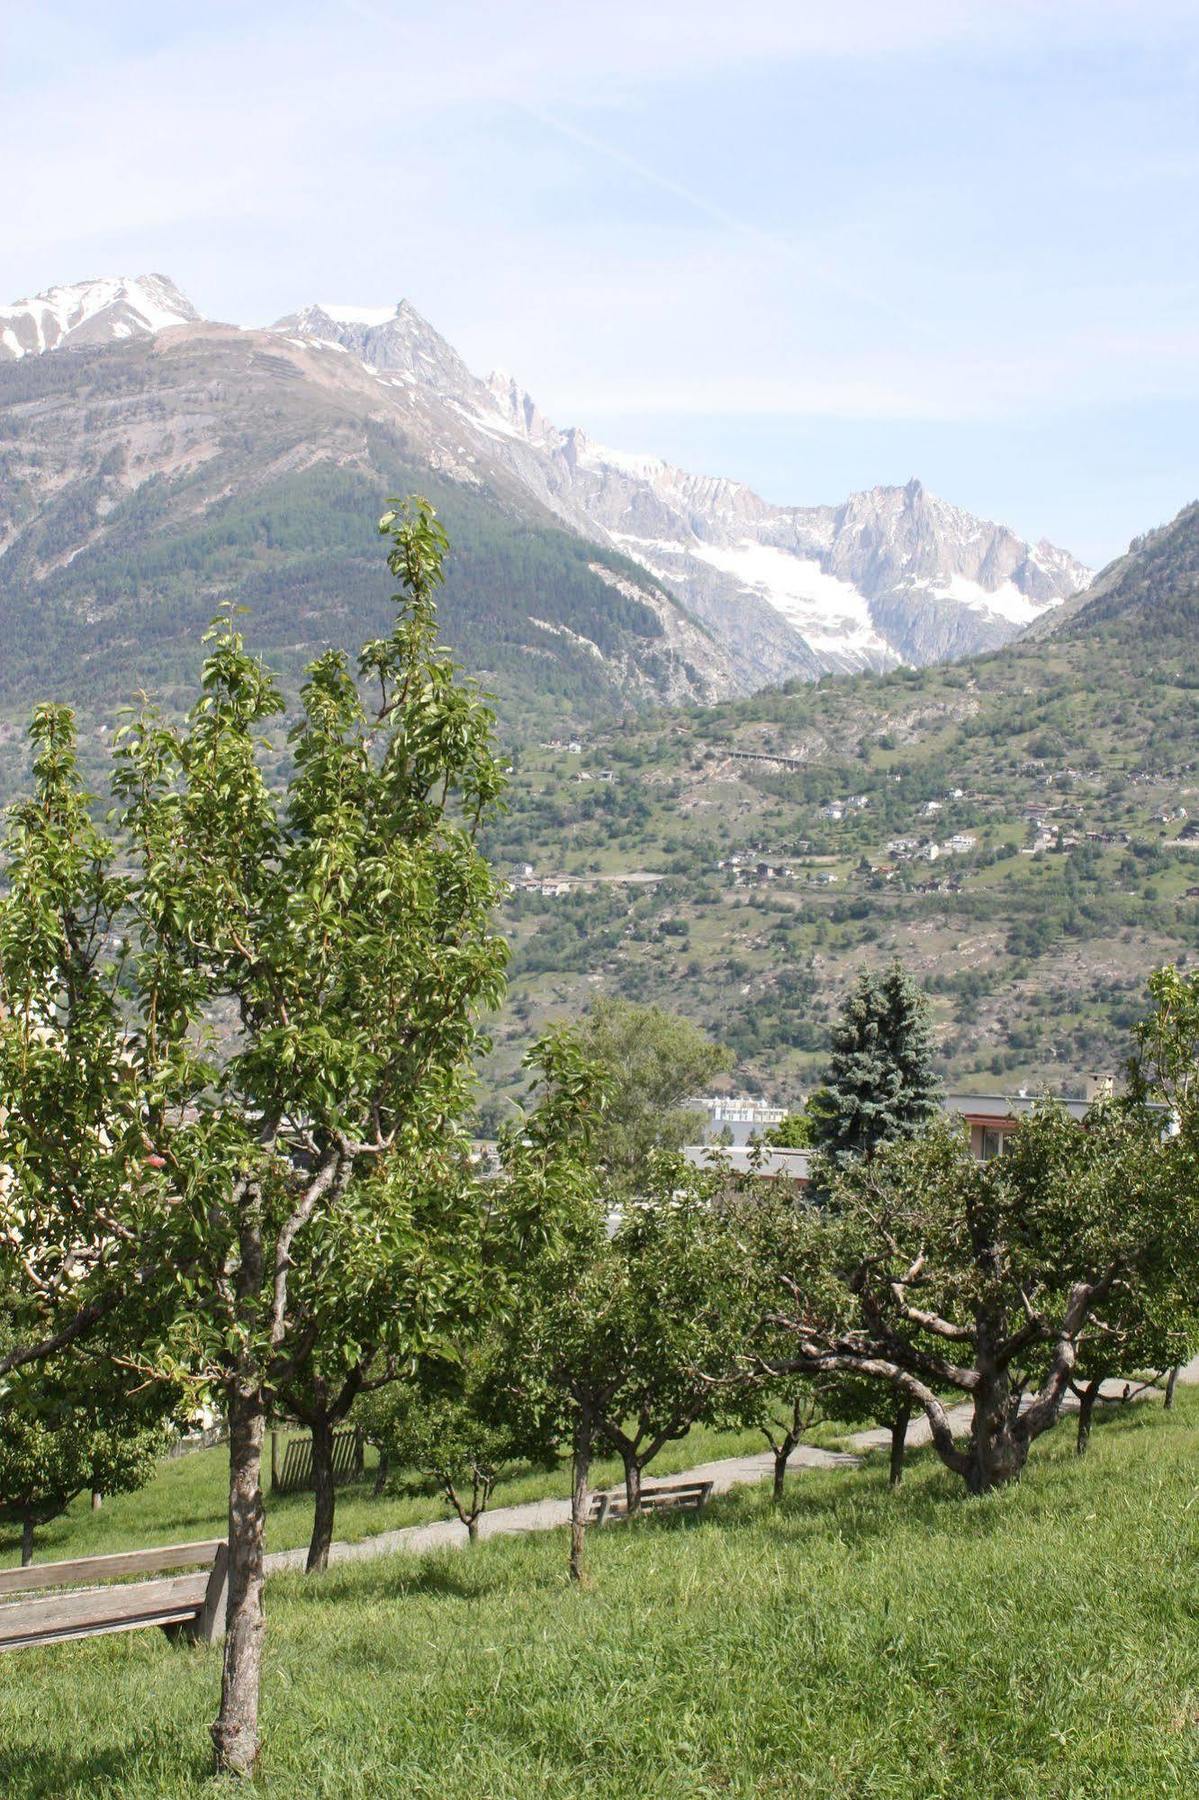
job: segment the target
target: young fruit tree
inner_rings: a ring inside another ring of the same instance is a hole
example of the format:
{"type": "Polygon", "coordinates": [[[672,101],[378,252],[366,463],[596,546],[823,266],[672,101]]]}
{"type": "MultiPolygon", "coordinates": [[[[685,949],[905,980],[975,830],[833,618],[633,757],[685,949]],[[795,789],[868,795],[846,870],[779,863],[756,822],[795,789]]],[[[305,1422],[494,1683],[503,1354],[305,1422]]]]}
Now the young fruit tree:
{"type": "MultiPolygon", "coordinates": [[[[377,1280],[410,1226],[411,1181],[393,1171],[435,1170],[435,1154],[467,1110],[479,1015],[500,996],[505,949],[491,927],[498,886],[474,841],[503,789],[489,710],[438,645],[434,598],[448,545],[430,507],[420,500],[383,516],[380,528],[393,541],[387,563],[402,587],[392,632],[362,649],[358,674],[374,695],[369,708],[341,652],[327,652],[309,667],[290,741],[291,771],[282,791],[268,783],[261,733],[283,705],[275,685],[228,622],[213,628],[200,697],[182,728],[145,714],[129,727],[117,779],[138,874],[134,888],[141,1029],[156,1082],[148,1129],[176,1179],[172,1265],[180,1274],[168,1350],[218,1397],[230,1424],[230,1591],[220,1713],[212,1730],[218,1770],[246,1771],[255,1763],[264,1618],[261,1454],[265,1421],[282,1394],[310,1370],[313,1348],[335,1342],[342,1295],[362,1279],[358,1257],[339,1254],[349,1234],[378,1244],[377,1280]],[[221,1009],[236,1019],[235,1040],[220,1054],[203,1033],[221,1009]]],[[[356,1348],[352,1306],[340,1362],[353,1368],[356,1348]]]]}
{"type": "Polygon", "coordinates": [[[74,723],[69,708],[47,705],[36,708],[31,725],[32,793],[9,812],[2,850],[4,891],[0,896],[0,1283],[4,1296],[4,1340],[0,1345],[0,1422],[5,1377],[44,1358],[75,1350],[109,1324],[118,1308],[125,1310],[124,1337],[142,1315],[162,1262],[166,1179],[146,1137],[144,1076],[126,1021],[122,989],[128,956],[119,925],[128,903],[129,879],[114,872],[115,846],[94,822],[78,769],[74,723]]]}
{"type": "Polygon", "coordinates": [[[347,1189],[343,1206],[326,1219],[323,1231],[298,1237],[291,1270],[292,1309],[312,1322],[311,1344],[276,1390],[279,1406],[311,1432],[314,1515],[306,1569],[317,1574],[327,1567],[335,1522],[334,1433],[352,1414],[356,1422],[364,1399],[376,1401],[463,1318],[479,1315],[482,1294],[478,1184],[469,1163],[469,1145],[449,1118],[437,1143],[415,1146],[408,1158],[382,1157],[347,1189]]]}
{"type": "Polygon", "coordinates": [[[604,1342],[611,1373],[620,1376],[618,1387],[596,1416],[600,1439],[622,1459],[629,1517],[640,1512],[643,1472],[669,1443],[685,1437],[693,1425],[714,1414],[723,1384],[733,1376],[754,1324],[747,1303],[746,1260],[735,1208],[715,1205],[718,1177],[664,1154],[652,1157],[643,1172],[638,1195],[626,1199],[610,1244],[616,1279],[604,1342]]]}
{"type": "Polygon", "coordinates": [[[137,1393],[103,1352],[93,1357],[36,1361],[10,1379],[5,1397],[0,1446],[0,1519],[21,1526],[21,1564],[32,1562],[35,1529],[60,1516],[81,1492],[125,1493],[141,1487],[150,1479],[170,1440],[170,1401],[179,1397],[154,1386],[137,1393]]]}
{"type": "Polygon", "coordinates": [[[605,1306],[609,1244],[606,1206],[598,1190],[591,1146],[606,1100],[607,1071],[584,1055],[575,1034],[561,1028],[540,1038],[525,1060],[535,1076],[536,1105],[507,1128],[501,1140],[502,1182],[496,1210],[504,1225],[498,1237],[499,1254],[516,1298],[507,1315],[500,1374],[506,1411],[535,1439],[568,1445],[571,1458],[571,1509],[570,1571],[573,1581],[583,1581],[584,1532],[589,1502],[589,1475],[597,1430],[596,1405],[606,1399],[604,1370],[593,1368],[580,1347],[580,1319],[605,1306]],[[558,1343],[552,1333],[564,1324],[568,1335],[558,1343]]]}
{"type": "Polygon", "coordinates": [[[389,1470],[411,1470],[436,1484],[474,1543],[496,1483],[506,1469],[521,1462],[553,1463],[554,1448],[523,1431],[506,1406],[498,1374],[497,1342],[486,1331],[458,1349],[450,1338],[438,1356],[422,1358],[409,1377],[369,1397],[357,1416],[389,1470]]]}
{"type": "Polygon", "coordinates": [[[831,1374],[809,1375],[788,1366],[793,1344],[790,1329],[779,1320],[779,1270],[786,1270],[789,1282],[802,1286],[808,1305],[826,1319],[833,1317],[840,1294],[834,1269],[820,1264],[830,1242],[821,1210],[797,1197],[788,1184],[751,1173],[729,1186],[719,1199],[736,1250],[729,1269],[740,1290],[737,1312],[743,1336],[716,1387],[710,1418],[719,1426],[760,1431],[773,1458],[772,1498],[776,1505],[783,1499],[790,1458],[813,1426],[828,1416],[843,1416],[836,1403],[847,1378],[831,1374]]]}
{"type": "Polygon", "coordinates": [[[1003,1157],[976,1162],[962,1134],[946,1123],[848,1164],[828,1179],[830,1261],[841,1269],[841,1310],[814,1305],[804,1275],[779,1267],[779,1287],[791,1297],[779,1307],[778,1321],[792,1336],[793,1352],[784,1365],[808,1373],[844,1372],[884,1383],[927,1416],[938,1457],[977,1495],[1020,1477],[1033,1441],[1056,1422],[1083,1343],[1107,1331],[1107,1310],[1158,1279],[1161,1268],[1182,1269],[1199,1249],[1195,1204],[1181,1204],[1159,1116],[1132,1101],[1099,1109],[1083,1129],[1061,1108],[1045,1103],[1019,1125],[1003,1157]],[[973,1415],[969,1444],[957,1444],[942,1396],[949,1390],[970,1401],[973,1415]]]}
{"type": "Polygon", "coordinates": [[[742,1383],[737,1387],[742,1403],[722,1410],[717,1416],[717,1423],[756,1430],[764,1437],[772,1456],[772,1503],[778,1505],[784,1499],[789,1461],[809,1431],[826,1417],[822,1399],[823,1382],[789,1374],[769,1380],[742,1383]]]}
{"type": "MultiPolygon", "coordinates": [[[[662,1449],[718,1408],[750,1329],[741,1247],[730,1213],[714,1203],[718,1178],[665,1154],[651,1155],[642,1169],[636,1195],[607,1186],[589,1136],[578,1139],[573,1152],[577,1191],[567,1230],[527,1262],[507,1344],[514,1404],[570,1445],[573,1464],[571,1575],[581,1580],[591,1459],[605,1448],[623,1461],[628,1515],[640,1512],[643,1471],[662,1449]]],[[[509,1178],[519,1186],[522,1176],[519,1159],[509,1178]]]]}

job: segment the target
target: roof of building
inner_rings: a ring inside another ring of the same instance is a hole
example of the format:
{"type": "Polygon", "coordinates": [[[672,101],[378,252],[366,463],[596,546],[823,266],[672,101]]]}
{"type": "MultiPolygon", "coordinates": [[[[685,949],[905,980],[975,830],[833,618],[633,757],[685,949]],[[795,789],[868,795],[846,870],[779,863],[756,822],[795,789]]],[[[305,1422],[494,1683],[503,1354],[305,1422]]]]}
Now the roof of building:
{"type": "Polygon", "coordinates": [[[946,1112],[981,1121],[1014,1119],[1029,1112],[1044,1098],[1049,1098],[1062,1107],[1074,1118],[1084,1118],[1096,1103],[1096,1099],[1070,1099],[1059,1096],[1033,1095],[946,1093],[941,1098],[942,1109],[946,1112]]]}

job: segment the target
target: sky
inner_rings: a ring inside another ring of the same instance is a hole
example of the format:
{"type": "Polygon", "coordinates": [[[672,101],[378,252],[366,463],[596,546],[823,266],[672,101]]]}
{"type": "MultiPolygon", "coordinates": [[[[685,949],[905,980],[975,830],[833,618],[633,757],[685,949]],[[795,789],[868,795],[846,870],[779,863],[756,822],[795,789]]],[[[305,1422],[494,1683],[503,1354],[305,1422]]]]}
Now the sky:
{"type": "Polygon", "coordinates": [[[549,417],[624,450],[656,452],[689,469],[743,479],[773,501],[812,504],[915,475],[946,498],[1101,564],[1199,493],[1199,5],[1193,0],[580,0],[152,0],[45,0],[37,7],[0,8],[0,165],[6,173],[0,252],[0,301],[97,274],[168,273],[205,316],[262,325],[310,301],[383,305],[406,296],[479,371],[511,370],[549,417]]]}

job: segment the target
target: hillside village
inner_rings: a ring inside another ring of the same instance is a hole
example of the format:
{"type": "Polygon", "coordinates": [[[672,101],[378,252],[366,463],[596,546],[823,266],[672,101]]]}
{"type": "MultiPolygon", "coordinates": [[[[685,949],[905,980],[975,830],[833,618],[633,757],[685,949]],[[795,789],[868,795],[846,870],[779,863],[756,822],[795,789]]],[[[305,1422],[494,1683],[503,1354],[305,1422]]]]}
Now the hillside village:
{"type": "Polygon", "coordinates": [[[800,687],[709,710],[626,720],[619,732],[581,734],[515,752],[509,813],[491,840],[515,888],[505,919],[514,945],[512,996],[498,1029],[493,1078],[508,1092],[524,1034],[603,991],[678,1001],[736,1049],[753,1090],[769,1102],[790,1103],[817,1079],[823,1024],[859,962],[899,953],[932,989],[947,1079],[978,1088],[1006,1084],[1069,1090],[1081,1069],[1118,1067],[1124,1035],[1143,1003],[1145,970],[1169,956],[1185,962],[1199,947],[1199,713],[1189,674],[1172,641],[1152,647],[1157,672],[1148,680],[1139,671],[1141,651],[1126,638],[1075,633],[948,668],[800,687]],[[601,787],[578,777],[597,768],[613,776],[601,787]]]}

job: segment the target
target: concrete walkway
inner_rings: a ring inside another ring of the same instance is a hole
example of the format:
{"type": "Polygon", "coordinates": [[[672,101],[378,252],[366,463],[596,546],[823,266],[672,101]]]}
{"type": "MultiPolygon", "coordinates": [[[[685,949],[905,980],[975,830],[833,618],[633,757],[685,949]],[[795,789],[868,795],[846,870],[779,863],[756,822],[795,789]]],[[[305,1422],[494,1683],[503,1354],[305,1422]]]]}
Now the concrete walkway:
{"type": "MultiPolygon", "coordinates": [[[[446,1519],[377,1534],[355,1544],[336,1542],[330,1548],[330,1564],[360,1561],[400,1552],[418,1555],[432,1550],[464,1547],[469,1542],[466,1528],[456,1519],[446,1519]]],[[[497,1508],[484,1514],[479,1524],[479,1538],[524,1534],[564,1527],[570,1523],[570,1500],[554,1498],[497,1508]]],[[[773,1475],[773,1457],[768,1451],[710,1462],[662,1478],[672,1482],[712,1481],[715,1493],[723,1494],[738,1486],[757,1483],[773,1475]]],[[[890,1431],[881,1427],[863,1430],[848,1437],[849,1451],[832,1451],[801,1444],[793,1453],[788,1466],[790,1474],[813,1468],[857,1467],[866,1453],[890,1447],[890,1431]]],[[[307,1549],[303,1547],[266,1555],[266,1572],[305,1568],[307,1549]]],[[[972,1405],[967,1401],[947,1409],[955,1437],[964,1437],[969,1431],[972,1405]]],[[[907,1436],[908,1448],[921,1448],[931,1442],[931,1431],[926,1417],[913,1418],[907,1436]]],[[[1199,1384],[1198,1358],[1183,1373],[1179,1380],[1199,1384]]],[[[1113,1399],[1123,1390],[1122,1381],[1104,1384],[1113,1399]]],[[[1062,1411],[1077,1409],[1077,1402],[1069,1395],[1062,1411]]]]}

